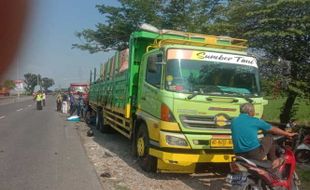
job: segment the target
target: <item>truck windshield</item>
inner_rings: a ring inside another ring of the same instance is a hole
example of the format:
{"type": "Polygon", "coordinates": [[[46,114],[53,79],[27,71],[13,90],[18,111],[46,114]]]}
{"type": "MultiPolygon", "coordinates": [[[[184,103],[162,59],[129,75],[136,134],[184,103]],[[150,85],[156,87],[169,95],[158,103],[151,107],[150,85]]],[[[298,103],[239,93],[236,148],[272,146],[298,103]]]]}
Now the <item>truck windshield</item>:
{"type": "Polygon", "coordinates": [[[258,72],[257,68],[252,66],[210,61],[202,60],[172,59],[167,60],[166,70],[165,85],[166,90],[171,91],[186,93],[204,94],[217,95],[246,96],[250,97],[259,96],[260,92],[258,72]]]}

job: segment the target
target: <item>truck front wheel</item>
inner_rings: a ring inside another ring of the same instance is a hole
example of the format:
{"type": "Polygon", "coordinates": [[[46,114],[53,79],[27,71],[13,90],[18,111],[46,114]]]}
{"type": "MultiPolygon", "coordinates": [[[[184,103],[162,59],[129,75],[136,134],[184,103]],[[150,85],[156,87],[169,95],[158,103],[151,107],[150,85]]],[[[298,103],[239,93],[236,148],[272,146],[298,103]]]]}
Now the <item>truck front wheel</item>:
{"type": "Polygon", "coordinates": [[[136,148],[136,153],[138,157],[138,162],[140,166],[144,171],[149,172],[156,172],[157,168],[157,158],[150,155],[149,154],[149,148],[150,146],[149,141],[149,137],[147,129],[148,128],[144,125],[146,124],[141,124],[138,130],[138,132],[135,140],[136,148]]]}

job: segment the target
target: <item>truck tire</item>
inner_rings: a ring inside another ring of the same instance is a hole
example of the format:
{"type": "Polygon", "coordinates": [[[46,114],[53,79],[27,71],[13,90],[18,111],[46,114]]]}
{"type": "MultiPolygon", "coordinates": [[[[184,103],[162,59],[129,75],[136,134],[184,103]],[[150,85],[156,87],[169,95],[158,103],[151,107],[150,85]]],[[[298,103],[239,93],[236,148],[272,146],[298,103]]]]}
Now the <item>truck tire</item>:
{"type": "Polygon", "coordinates": [[[142,123],[139,128],[136,137],[135,141],[136,149],[136,153],[138,158],[138,162],[140,166],[144,171],[149,172],[156,172],[157,168],[157,158],[150,155],[149,154],[149,149],[150,145],[149,141],[149,137],[146,125],[143,123],[142,123]]]}
{"type": "Polygon", "coordinates": [[[111,127],[103,122],[103,116],[102,111],[98,111],[96,114],[96,129],[103,133],[110,133],[111,131],[111,127]]]}
{"type": "Polygon", "coordinates": [[[89,109],[87,112],[86,110],[85,117],[85,123],[89,125],[91,124],[91,112],[89,109]]]}
{"type": "Polygon", "coordinates": [[[96,113],[96,121],[95,125],[97,130],[101,130],[100,129],[102,125],[102,112],[98,110],[96,113]]]}

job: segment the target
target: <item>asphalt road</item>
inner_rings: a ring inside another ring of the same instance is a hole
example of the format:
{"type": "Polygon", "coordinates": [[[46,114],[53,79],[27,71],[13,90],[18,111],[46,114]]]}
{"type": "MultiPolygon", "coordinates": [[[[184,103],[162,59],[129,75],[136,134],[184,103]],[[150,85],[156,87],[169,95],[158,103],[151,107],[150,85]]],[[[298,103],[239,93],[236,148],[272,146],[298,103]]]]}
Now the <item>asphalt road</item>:
{"type": "Polygon", "coordinates": [[[95,171],[84,150],[79,136],[77,132],[75,123],[66,121],[66,116],[55,111],[55,98],[50,96],[47,100],[47,105],[41,111],[35,110],[35,102],[31,100],[26,100],[14,103],[0,105],[0,190],[41,190],[45,189],[60,190],[101,190],[102,188],[95,171]]]}

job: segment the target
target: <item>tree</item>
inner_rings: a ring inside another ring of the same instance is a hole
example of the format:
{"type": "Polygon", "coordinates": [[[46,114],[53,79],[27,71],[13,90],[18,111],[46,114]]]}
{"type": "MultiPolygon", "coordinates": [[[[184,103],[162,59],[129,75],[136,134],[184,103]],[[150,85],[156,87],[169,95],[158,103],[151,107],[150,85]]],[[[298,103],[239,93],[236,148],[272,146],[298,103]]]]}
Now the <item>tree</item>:
{"type": "Polygon", "coordinates": [[[47,91],[49,87],[53,86],[55,84],[53,79],[45,77],[43,78],[42,79],[42,86],[45,92],[46,91],[47,91]]]}
{"type": "Polygon", "coordinates": [[[308,84],[310,83],[310,37],[309,33],[310,29],[310,19],[309,15],[310,9],[310,0],[258,0],[224,1],[214,0],[210,1],[196,0],[148,0],[144,1],[132,0],[120,0],[121,7],[116,7],[101,5],[97,5],[97,9],[106,19],[106,23],[98,23],[95,30],[91,29],[87,29],[77,33],[78,38],[85,40],[83,44],[73,44],[73,48],[78,48],[94,53],[100,51],[106,51],[110,49],[123,49],[128,46],[128,42],[131,32],[135,31],[141,23],[148,23],[159,28],[163,28],[210,34],[248,39],[251,51],[270,61],[263,61],[274,63],[263,66],[262,70],[271,71],[281,71],[279,72],[273,72],[272,76],[267,75],[263,77],[269,81],[275,80],[276,84],[281,83],[281,91],[287,94],[287,100],[285,103],[280,117],[282,122],[287,122],[294,114],[293,108],[296,97],[301,96],[305,96],[310,97],[310,88],[308,84]],[[285,61],[276,62],[280,56],[285,61]]]}
{"type": "Polygon", "coordinates": [[[111,49],[117,50],[121,50],[128,47],[128,43],[131,33],[137,30],[142,23],[147,23],[160,28],[179,30],[194,32],[202,32],[208,23],[212,22],[215,8],[220,5],[219,0],[204,1],[198,0],[147,0],[143,1],[137,0],[119,0],[121,4],[121,7],[117,7],[102,5],[97,5],[96,7],[99,11],[106,19],[106,23],[98,23],[95,30],[91,29],[86,29],[81,32],[76,33],[76,36],[83,40],[82,44],[73,44],[71,47],[89,51],[91,53],[102,51],[107,51],[111,49]]]}
{"type": "Polygon", "coordinates": [[[220,1],[216,0],[211,1],[193,0],[186,0],[188,1],[180,0],[173,1],[167,1],[162,8],[161,14],[162,16],[162,23],[159,27],[178,30],[187,32],[200,33],[205,33],[205,28],[213,21],[217,8],[221,5],[220,1]]]}
{"type": "Polygon", "coordinates": [[[228,1],[226,5],[222,7],[222,14],[217,14],[214,23],[208,26],[207,30],[212,33],[222,35],[226,35],[248,39],[252,52],[261,54],[265,57],[263,61],[268,65],[262,65],[261,70],[265,75],[262,77],[268,80],[270,86],[270,81],[274,81],[274,85],[279,85],[282,94],[285,93],[287,97],[280,116],[280,121],[286,123],[294,116],[294,105],[296,97],[300,96],[309,98],[310,90],[309,86],[310,80],[310,31],[310,19],[309,15],[310,9],[310,0],[263,0],[259,1],[255,0],[243,0],[241,1],[228,1]],[[271,75],[263,71],[270,71],[271,75]]]}
{"type": "Polygon", "coordinates": [[[310,19],[309,15],[310,9],[310,0],[299,0],[295,1],[289,0],[277,0],[270,1],[266,0],[261,3],[257,3],[257,1],[252,1],[256,3],[251,10],[247,12],[243,20],[236,28],[243,33],[243,37],[248,38],[251,46],[259,49],[263,49],[270,57],[277,59],[280,57],[283,60],[279,62],[281,69],[280,75],[284,84],[282,89],[287,93],[287,99],[283,107],[280,117],[281,122],[288,122],[294,115],[294,110],[293,108],[296,97],[299,96],[309,95],[310,71],[310,65],[309,63],[310,53],[309,49],[310,45],[310,19]]]}
{"type": "Polygon", "coordinates": [[[73,44],[73,46],[82,50],[86,50],[93,53],[100,51],[107,51],[111,49],[118,49],[118,50],[126,48],[128,45],[129,38],[131,33],[136,30],[141,22],[150,22],[150,24],[155,24],[160,23],[156,16],[156,12],[161,5],[162,1],[151,0],[147,1],[132,1],[120,0],[121,6],[117,7],[102,5],[97,5],[96,7],[100,13],[106,17],[106,23],[98,23],[96,26],[96,30],[86,29],[81,32],[76,33],[77,37],[85,39],[85,43],[81,44],[73,44]]]}
{"type": "Polygon", "coordinates": [[[3,86],[9,89],[11,89],[15,88],[15,84],[14,81],[10,80],[5,80],[3,84],[3,86]]]}
{"type": "Polygon", "coordinates": [[[28,74],[24,74],[26,87],[25,88],[25,89],[28,94],[32,94],[34,91],[35,87],[38,83],[38,75],[30,73],[26,73],[28,74]]]}

